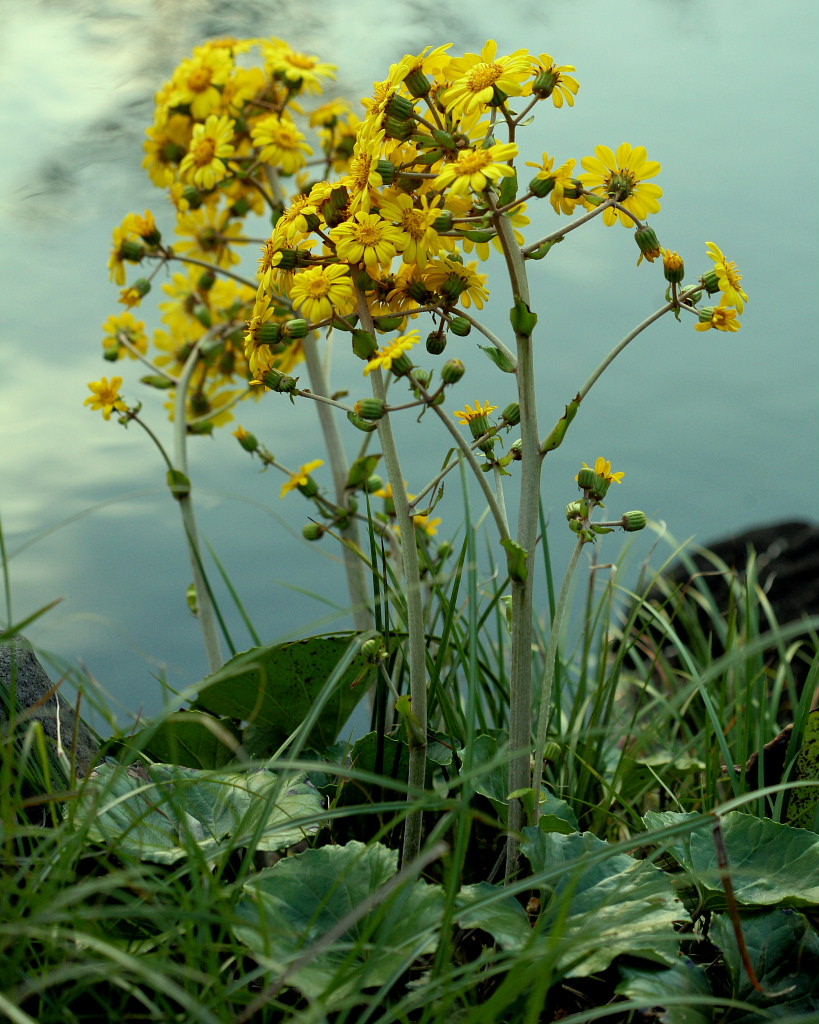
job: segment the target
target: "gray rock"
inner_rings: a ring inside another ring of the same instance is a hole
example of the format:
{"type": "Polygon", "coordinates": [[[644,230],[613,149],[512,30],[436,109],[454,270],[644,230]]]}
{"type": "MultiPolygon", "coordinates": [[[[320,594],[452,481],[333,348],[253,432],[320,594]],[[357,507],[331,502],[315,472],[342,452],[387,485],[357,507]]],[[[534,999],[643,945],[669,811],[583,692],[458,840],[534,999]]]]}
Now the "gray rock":
{"type": "Polygon", "coordinates": [[[16,742],[21,744],[28,723],[32,720],[40,721],[49,742],[49,751],[52,767],[63,782],[69,783],[66,759],[58,756],[58,713],[59,717],[59,738],[66,757],[71,758],[76,728],[76,748],[75,761],[77,774],[85,776],[98,760],[99,745],[91,730],[80,720],[78,725],[74,710],[40,664],[31,646],[24,637],[17,635],[9,641],[0,643],[0,731],[6,732],[11,717],[12,677],[16,693],[16,742]]]}

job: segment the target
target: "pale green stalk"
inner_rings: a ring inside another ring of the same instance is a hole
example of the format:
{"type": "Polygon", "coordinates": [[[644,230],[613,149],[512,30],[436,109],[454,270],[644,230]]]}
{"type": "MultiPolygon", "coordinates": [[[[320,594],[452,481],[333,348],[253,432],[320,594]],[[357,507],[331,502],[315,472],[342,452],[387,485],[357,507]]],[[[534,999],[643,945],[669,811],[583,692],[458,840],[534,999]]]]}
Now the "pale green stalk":
{"type": "MultiPolygon", "coordinates": [[[[198,616],[203,635],[205,647],[211,671],[216,671],[223,665],[223,659],[218,634],[216,617],[208,586],[204,578],[202,553],[192,499],[189,493],[173,494],[178,502],[187,540],[198,607],[198,616]]],[[[175,403],[174,438],[174,468],[188,478],[186,400],[189,383],[197,362],[201,345],[207,334],[193,348],[179,377],[175,403]]]]}
{"type": "MultiPolygon", "coordinates": [[[[420,571],[414,523],[411,514],[400,461],[392,429],[390,416],[388,412],[378,422],[378,432],[392,493],[400,541],[405,592],[409,679],[412,712],[418,723],[418,737],[410,739],[408,781],[408,801],[424,791],[426,768],[427,700],[426,645],[420,571]]],[[[414,809],[407,816],[403,840],[402,863],[406,865],[418,856],[421,844],[422,812],[414,809]]],[[[376,366],[369,374],[374,396],[386,403],[386,389],[381,368],[376,366]]],[[[358,293],[358,311],[363,329],[375,333],[372,317],[364,297],[358,293]]]]}
{"type": "Polygon", "coordinates": [[[544,678],[542,687],[538,717],[538,726],[533,763],[534,767],[533,786],[535,795],[534,806],[534,825],[540,818],[540,798],[542,786],[542,768],[550,713],[557,652],[564,616],[569,603],[571,584],[584,543],[582,539],[578,539],[574,549],[565,575],[552,620],[549,644],[546,656],[544,678]]]}
{"type": "MultiPolygon", "coordinates": [[[[349,469],[336,416],[329,404],[319,401],[317,405],[318,417],[333,478],[336,505],[342,507],[346,505],[347,497],[346,488],[349,469]]],[[[365,564],[351,545],[343,544],[342,550],[354,624],[357,631],[364,631],[372,628],[372,617],[369,610],[369,590],[365,564]]],[[[318,397],[329,395],[329,386],[324,366],[314,336],[304,339],[303,350],[312,388],[318,397]]],[[[341,536],[356,548],[360,548],[358,522],[352,514],[339,529],[341,536]]]]}
{"type": "MultiPolygon", "coordinates": [[[[521,445],[521,481],[517,543],[525,553],[525,572],[514,574],[511,582],[512,594],[509,742],[511,756],[509,766],[509,792],[513,793],[531,787],[530,754],[531,749],[533,612],[532,607],[534,550],[536,542],[542,461],[537,416],[532,337],[516,330],[517,367],[516,372],[520,413],[521,445]]],[[[492,219],[503,249],[515,301],[520,300],[530,308],[530,295],[524,260],[509,219],[496,213],[492,219]]],[[[506,875],[507,883],[517,871],[519,835],[525,822],[524,805],[519,798],[509,800],[506,875]]]]}

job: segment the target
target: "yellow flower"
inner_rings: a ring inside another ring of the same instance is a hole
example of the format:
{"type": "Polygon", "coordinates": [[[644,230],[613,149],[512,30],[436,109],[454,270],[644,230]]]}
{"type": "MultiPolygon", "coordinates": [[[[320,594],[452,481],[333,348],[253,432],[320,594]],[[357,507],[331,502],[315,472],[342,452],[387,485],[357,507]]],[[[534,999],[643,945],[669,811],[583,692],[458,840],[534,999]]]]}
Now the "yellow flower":
{"type": "Polygon", "coordinates": [[[469,53],[460,58],[453,58],[444,69],[445,76],[453,82],[446,90],[443,97],[447,111],[457,116],[474,112],[497,101],[499,92],[507,95],[520,95],[523,83],[530,74],[530,63],[526,50],[519,50],[508,56],[497,57],[497,43],[490,39],[484,46],[480,55],[469,53]]]}
{"type": "MultiPolygon", "coordinates": [[[[605,480],[612,482],[621,483],[625,472],[611,473],[611,462],[602,457],[598,457],[595,462],[594,471],[598,476],[602,476],[605,480]]],[[[589,469],[590,467],[584,462],[582,467],[589,469]]]]}
{"type": "Polygon", "coordinates": [[[353,264],[364,263],[368,269],[381,265],[386,267],[399,250],[404,248],[407,240],[407,233],[375,213],[366,213],[359,211],[348,221],[331,230],[330,236],[336,244],[337,257],[353,264]]]}
{"type": "Polygon", "coordinates": [[[401,251],[403,262],[423,267],[440,250],[440,238],[433,225],[441,213],[437,197],[431,206],[426,196],[420,196],[420,208],[415,205],[411,196],[403,192],[393,192],[382,201],[379,213],[386,219],[397,223],[403,231],[406,237],[401,251]]]}
{"type": "Polygon", "coordinates": [[[183,61],[179,66],[173,76],[166,100],[168,107],[189,106],[192,117],[197,120],[204,120],[207,116],[221,107],[222,99],[221,89],[229,78],[235,64],[229,52],[223,48],[202,48],[196,50],[191,59],[183,61]]]}
{"type": "Polygon", "coordinates": [[[301,466],[298,471],[290,475],[290,479],[283,484],[281,490],[281,498],[291,491],[301,487],[309,487],[311,481],[309,477],[310,473],[324,464],[323,460],[318,459],[301,466]]]}
{"type": "Polygon", "coordinates": [[[738,317],[737,310],[724,305],[716,307],[706,307],[700,311],[701,321],[694,326],[696,330],[703,332],[713,328],[721,331],[732,332],[738,331],[741,327],[738,317]],[[703,321],[702,316],[708,317],[703,321]]]}
{"type": "Polygon", "coordinates": [[[354,305],[353,286],[346,266],[341,264],[332,264],[327,266],[313,266],[295,274],[290,285],[289,293],[294,305],[304,317],[312,323],[316,323],[331,317],[335,309],[342,313],[350,312],[354,305]]]}
{"type": "Polygon", "coordinates": [[[577,160],[571,159],[554,169],[554,158],[544,151],[542,163],[527,162],[527,165],[539,169],[533,181],[554,182],[548,194],[549,199],[556,213],[561,213],[569,215],[573,213],[577,204],[580,200],[577,196],[577,188],[574,176],[574,168],[577,160]]]}
{"type": "Polygon", "coordinates": [[[438,292],[446,303],[453,305],[457,302],[468,308],[474,303],[478,309],[482,309],[490,293],[486,287],[487,275],[476,272],[477,260],[465,265],[450,259],[437,259],[430,262],[421,275],[424,284],[430,289],[438,292]]]}
{"type": "Polygon", "coordinates": [[[201,189],[211,190],[230,173],[225,161],[233,155],[234,149],[232,142],[235,122],[224,115],[210,114],[204,123],[195,125],[188,151],[179,166],[179,175],[181,179],[201,189]]]}
{"type": "Polygon", "coordinates": [[[465,149],[459,153],[456,160],[446,165],[433,182],[433,187],[442,190],[448,187],[455,195],[470,192],[482,193],[494,182],[505,176],[513,176],[514,168],[508,164],[501,162],[512,158],[518,154],[518,147],[516,143],[497,143],[486,149],[465,149]]]}
{"type": "Polygon", "coordinates": [[[367,364],[364,370],[364,375],[368,375],[373,369],[380,368],[388,370],[392,367],[393,362],[397,360],[406,352],[420,341],[420,332],[412,329],[408,334],[399,336],[391,343],[377,350],[367,364]]]}
{"type": "Polygon", "coordinates": [[[564,101],[570,106],[574,106],[574,98],[579,88],[579,84],[576,79],[565,73],[577,70],[574,66],[557,66],[550,55],[544,53],[532,59],[532,73],[535,77],[534,81],[526,84],[522,91],[525,96],[533,93],[544,99],[551,96],[555,108],[562,108],[564,101]]]}
{"type": "Polygon", "coordinates": [[[255,145],[260,147],[259,157],[263,162],[273,165],[286,174],[292,174],[305,165],[307,156],[312,154],[313,150],[305,141],[305,137],[291,120],[272,114],[259,120],[251,130],[251,136],[255,145]]]}
{"type": "Polygon", "coordinates": [[[488,400],[483,409],[479,400],[477,399],[474,411],[467,403],[463,411],[455,411],[454,415],[456,416],[461,424],[469,425],[473,421],[481,417],[487,416],[497,408],[497,406],[491,406],[488,400]]]}
{"type": "Polygon", "coordinates": [[[110,419],[113,410],[124,411],[128,408],[126,404],[119,396],[119,390],[123,382],[122,377],[114,377],[110,381],[104,377],[99,381],[87,384],[92,393],[85,401],[84,405],[90,405],[93,411],[101,410],[106,420],[110,419]]]}
{"type": "Polygon", "coordinates": [[[369,121],[363,123],[357,133],[348,173],[340,182],[347,187],[350,196],[349,211],[353,213],[359,210],[367,213],[378,196],[377,190],[383,185],[383,180],[377,168],[384,142],[384,130],[369,121]]]}
{"type": "Polygon", "coordinates": [[[263,53],[268,68],[274,76],[281,79],[289,88],[296,92],[302,89],[314,94],[320,94],[323,90],[323,79],[335,79],[336,66],[325,62],[320,61],[318,57],[294,51],[283,41],[275,38],[264,42],[263,53]]]}
{"type": "Polygon", "coordinates": [[[437,527],[441,524],[442,520],[440,517],[432,518],[428,515],[419,514],[412,517],[414,527],[429,537],[437,535],[438,531],[437,527]]]}
{"type": "Polygon", "coordinates": [[[720,304],[735,307],[738,313],[742,313],[744,309],[744,303],[748,301],[748,297],[745,291],[739,286],[743,276],[737,271],[736,264],[732,261],[727,261],[721,249],[714,242],[707,242],[706,246],[709,257],[715,262],[714,270],[717,276],[719,288],[723,296],[720,304]]]}
{"type": "Polygon", "coordinates": [[[588,173],[580,175],[579,179],[587,190],[619,202],[633,217],[622,211],[609,208],[603,214],[604,222],[608,225],[614,224],[618,217],[623,225],[632,228],[634,219],[644,220],[648,214],[660,211],[659,198],[662,194],[662,189],[653,183],[645,184],[643,180],[656,176],[661,170],[660,162],[648,161],[646,147],[640,146],[634,148],[623,142],[615,154],[608,146],[597,146],[595,157],[584,157],[580,163],[588,173]]]}
{"type": "Polygon", "coordinates": [[[110,316],[103,326],[104,336],[102,344],[106,356],[113,361],[125,355],[131,358],[137,358],[131,348],[143,355],[147,352],[148,342],[144,322],[136,320],[130,310],[122,313],[110,316]],[[123,344],[123,337],[129,342],[131,349],[123,344]]]}

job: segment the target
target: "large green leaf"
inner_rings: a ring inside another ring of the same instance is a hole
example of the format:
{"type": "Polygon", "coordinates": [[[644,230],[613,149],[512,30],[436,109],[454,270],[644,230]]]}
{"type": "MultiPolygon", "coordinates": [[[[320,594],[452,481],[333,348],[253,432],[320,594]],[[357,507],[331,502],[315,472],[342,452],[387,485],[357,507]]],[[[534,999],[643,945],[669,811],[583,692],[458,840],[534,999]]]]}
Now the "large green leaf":
{"type": "Polygon", "coordinates": [[[556,969],[561,976],[581,977],[604,970],[620,954],[671,965],[678,957],[679,939],[673,924],[686,916],[665,874],[647,861],[636,860],[627,854],[613,852],[608,844],[590,833],[566,835],[531,827],[524,829],[521,847],[535,874],[561,872],[558,876],[544,880],[544,905],[539,926],[548,944],[557,944],[556,969]]]}
{"type": "Polygon", "coordinates": [[[249,880],[235,910],[240,921],[232,928],[237,938],[250,948],[259,962],[277,975],[293,967],[286,981],[310,998],[331,997],[334,1010],[339,1008],[340,1001],[365,989],[392,983],[418,958],[436,949],[444,899],[439,887],[415,880],[395,891],[384,904],[373,906],[325,948],[294,967],[295,962],[353,911],[366,905],[397,872],[397,852],[380,845],[351,842],[343,846],[307,850],[303,854],[283,860],[249,880]]]}
{"type": "MultiPolygon", "coordinates": [[[[314,708],[324,689],[355,641],[355,633],[316,636],[293,642],[251,649],[236,656],[202,682],[193,708],[247,722],[243,745],[250,756],[259,757],[271,756],[287,737],[299,727],[314,708]]],[[[316,721],[306,741],[307,746],[322,750],[333,744],[350,714],[374,681],[376,668],[362,653],[356,653],[341,673],[331,693],[327,694],[316,721]]]]}
{"type": "Polygon", "coordinates": [[[153,761],[176,764],[199,769],[213,769],[223,767],[236,756],[236,748],[241,742],[238,732],[230,719],[218,719],[205,713],[180,711],[167,716],[156,725],[149,726],[128,741],[128,749],[145,755],[153,761]]]}
{"type": "Polygon", "coordinates": [[[256,850],[271,851],[287,848],[319,830],[324,802],[315,787],[302,774],[283,779],[267,769],[243,772],[204,772],[182,766],[165,764],[123,766],[105,763],[94,770],[81,790],[73,818],[76,828],[85,827],[88,841],[114,845],[118,851],[159,863],[174,863],[198,848],[210,860],[225,850],[254,843],[256,850]]]}
{"type": "MultiPolygon", "coordinates": [[[[794,907],[819,905],[819,837],[816,833],[739,812],[730,812],[721,818],[731,877],[736,898],[740,905],[760,907],[787,906],[794,907]]],[[[721,908],[725,902],[715,844],[711,828],[704,828],[669,840],[667,848],[697,886],[706,908],[721,908]]],[[[648,812],[643,819],[650,831],[702,818],[698,815],[672,812],[648,812]]]]}
{"type": "Polygon", "coordinates": [[[703,967],[684,957],[670,968],[662,969],[651,969],[642,967],[622,966],[620,970],[623,979],[616,989],[617,994],[634,1001],[643,1001],[647,1011],[653,1011],[643,1019],[657,1019],[666,1024],[711,1024],[715,1021],[711,984],[703,967]],[[657,1008],[662,1008],[662,1015],[658,1017],[657,1008]]]}
{"type": "Polygon", "coordinates": [[[762,914],[742,914],[742,926],[752,965],[765,994],[761,994],[754,989],[743,966],[731,923],[725,915],[719,915],[712,920],[709,936],[712,942],[722,949],[732,982],[734,997],[759,1007],[760,1012],[737,1013],[731,1017],[731,1024],[757,1024],[761,1019],[792,1018],[804,1013],[803,1021],[814,1021],[819,1007],[819,938],[803,915],[785,908],[762,914]]]}

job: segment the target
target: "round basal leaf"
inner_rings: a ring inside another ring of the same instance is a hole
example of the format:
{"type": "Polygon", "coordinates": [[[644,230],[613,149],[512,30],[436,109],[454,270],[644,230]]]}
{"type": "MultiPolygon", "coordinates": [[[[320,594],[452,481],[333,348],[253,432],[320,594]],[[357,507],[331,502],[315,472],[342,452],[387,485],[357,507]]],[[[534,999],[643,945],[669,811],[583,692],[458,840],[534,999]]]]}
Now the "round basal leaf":
{"type": "Polygon", "coordinates": [[[378,844],[349,843],[344,846],[316,848],[283,860],[249,880],[235,909],[239,922],[232,928],[237,939],[246,945],[261,964],[278,975],[292,968],[286,982],[313,1000],[327,995],[334,1010],[339,1009],[342,1001],[363,990],[389,984],[398,979],[414,961],[436,949],[444,902],[440,887],[411,880],[354,921],[328,947],[315,950],[315,946],[332,929],[359,908],[368,905],[397,871],[397,852],[378,844]]]}
{"type": "Polygon", "coordinates": [[[672,965],[678,956],[679,938],[673,924],[687,917],[665,875],[650,863],[613,850],[610,845],[590,833],[567,835],[548,833],[531,827],[524,829],[521,849],[531,864],[537,885],[539,874],[544,874],[543,907],[538,927],[549,950],[557,953],[556,973],[565,977],[581,977],[605,970],[619,954],[640,958],[672,965]]]}
{"type": "Polygon", "coordinates": [[[86,829],[86,840],[113,846],[121,856],[129,855],[160,863],[174,863],[198,848],[208,860],[216,857],[226,850],[253,844],[255,849],[266,851],[284,849],[319,831],[325,805],[319,793],[303,774],[282,778],[267,769],[243,772],[201,771],[183,766],[164,764],[125,766],[105,763],[94,770],[82,787],[71,818],[75,826],[86,829]]]}
{"type": "MultiPolygon", "coordinates": [[[[254,648],[233,658],[200,685],[194,708],[229,717],[247,723],[243,744],[251,757],[269,757],[299,727],[314,706],[323,689],[356,640],[356,634],[345,633],[312,637],[290,643],[254,648]]],[[[342,674],[333,692],[325,702],[317,721],[306,741],[306,746],[321,750],[331,746],[355,707],[375,680],[376,667],[362,654],[356,654],[342,674]]]]}
{"type": "Polygon", "coordinates": [[[618,995],[637,1002],[643,1001],[647,1012],[643,1019],[657,1019],[666,1024],[714,1024],[712,988],[704,968],[683,956],[678,962],[668,969],[655,969],[621,966],[620,972],[623,979],[615,990],[618,995]],[[662,1013],[657,1012],[661,1007],[662,1013]]]}
{"type": "MultiPolygon", "coordinates": [[[[760,907],[787,906],[794,907],[819,905],[819,834],[739,812],[730,812],[721,817],[730,873],[737,902],[741,905],[760,907]]],[[[699,889],[705,906],[709,908],[725,906],[724,893],[712,830],[712,818],[709,825],[684,836],[675,836],[664,844],[699,889]]],[[[648,812],[643,819],[649,830],[655,830],[683,822],[703,819],[700,815],[671,812],[648,812]]]]}

